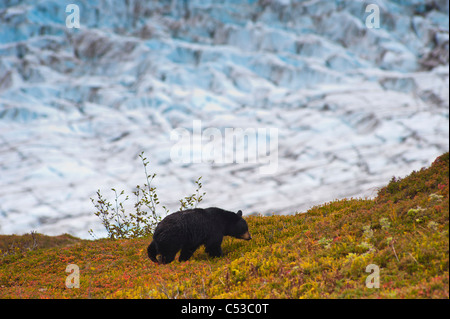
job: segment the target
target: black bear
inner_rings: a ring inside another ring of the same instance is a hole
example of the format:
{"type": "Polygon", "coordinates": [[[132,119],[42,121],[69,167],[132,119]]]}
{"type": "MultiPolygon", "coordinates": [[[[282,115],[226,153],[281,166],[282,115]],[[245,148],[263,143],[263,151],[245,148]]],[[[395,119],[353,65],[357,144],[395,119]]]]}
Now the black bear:
{"type": "Polygon", "coordinates": [[[251,238],[246,221],[242,217],[242,210],[235,213],[214,207],[204,209],[198,208],[176,212],[165,217],[157,226],[154,233],[153,240],[147,249],[149,258],[154,262],[167,264],[173,261],[177,252],[181,249],[179,261],[187,261],[201,245],[205,245],[205,250],[211,257],[219,257],[223,255],[221,245],[224,236],[231,236],[242,239],[250,240],[251,238]],[[162,255],[159,261],[157,255],[162,255]]]}

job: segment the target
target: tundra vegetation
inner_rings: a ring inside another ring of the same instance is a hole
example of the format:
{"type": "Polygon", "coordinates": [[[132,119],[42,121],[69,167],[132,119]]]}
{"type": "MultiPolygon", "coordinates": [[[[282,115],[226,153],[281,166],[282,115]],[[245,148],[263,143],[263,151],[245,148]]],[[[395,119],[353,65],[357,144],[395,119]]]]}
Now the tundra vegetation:
{"type": "Polygon", "coordinates": [[[246,217],[253,239],[247,242],[225,237],[222,247],[225,256],[221,258],[210,258],[201,247],[187,263],[175,261],[168,265],[157,265],[148,259],[146,251],[151,235],[129,238],[107,238],[84,240],[68,235],[52,237],[39,234],[0,236],[0,298],[449,298],[449,154],[445,153],[436,159],[430,167],[415,171],[405,178],[393,178],[386,186],[379,189],[376,197],[372,199],[353,198],[333,201],[310,209],[303,213],[267,216],[255,215],[246,217]],[[69,289],[64,285],[68,274],[65,270],[70,263],[79,266],[80,287],[69,289]],[[380,288],[366,288],[366,279],[371,274],[364,271],[372,263],[380,268],[380,288]]]}

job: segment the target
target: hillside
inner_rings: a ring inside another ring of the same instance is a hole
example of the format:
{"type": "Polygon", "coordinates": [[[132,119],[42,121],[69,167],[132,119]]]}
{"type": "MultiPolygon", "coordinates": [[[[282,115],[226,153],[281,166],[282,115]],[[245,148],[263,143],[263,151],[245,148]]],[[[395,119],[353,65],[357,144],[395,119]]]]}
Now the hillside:
{"type": "Polygon", "coordinates": [[[449,298],[449,154],[446,153],[435,160],[431,167],[414,172],[404,179],[393,178],[387,186],[379,190],[376,199],[350,199],[335,201],[313,208],[305,213],[286,216],[249,216],[247,220],[254,239],[248,242],[227,238],[222,245],[226,257],[217,259],[209,259],[202,248],[187,262],[181,263],[177,261],[164,266],[151,263],[146,255],[146,247],[152,238],[125,240],[78,240],[70,236],[60,236],[52,244],[51,236],[35,235],[37,245],[30,245],[31,237],[25,238],[12,249],[4,248],[20,242],[20,237],[0,236],[2,250],[0,261],[0,298],[449,298]],[[66,269],[67,264],[78,264],[80,271],[80,288],[65,289],[66,269]],[[366,268],[370,263],[380,267],[380,288],[366,288],[366,268]]]}

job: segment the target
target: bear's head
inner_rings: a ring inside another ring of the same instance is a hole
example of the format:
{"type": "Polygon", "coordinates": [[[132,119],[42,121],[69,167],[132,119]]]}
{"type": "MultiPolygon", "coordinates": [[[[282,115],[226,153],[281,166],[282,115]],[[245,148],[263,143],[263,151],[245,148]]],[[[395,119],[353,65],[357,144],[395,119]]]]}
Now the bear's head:
{"type": "Polygon", "coordinates": [[[229,235],[240,239],[248,240],[252,239],[250,232],[249,234],[248,226],[246,222],[242,217],[242,212],[240,209],[236,214],[236,218],[233,219],[233,223],[229,229],[229,235]]]}

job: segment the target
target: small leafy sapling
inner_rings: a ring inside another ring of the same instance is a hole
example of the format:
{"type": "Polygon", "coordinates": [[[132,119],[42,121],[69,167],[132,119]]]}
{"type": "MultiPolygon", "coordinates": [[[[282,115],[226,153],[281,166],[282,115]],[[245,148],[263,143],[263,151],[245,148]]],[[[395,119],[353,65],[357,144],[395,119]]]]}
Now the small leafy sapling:
{"type": "MultiPolygon", "coordinates": [[[[130,198],[126,195],[123,199],[124,193],[123,189],[119,194],[114,188],[110,189],[115,193],[115,201],[114,205],[105,199],[99,189],[96,194],[98,199],[90,198],[96,210],[94,213],[101,221],[106,230],[108,237],[112,239],[125,238],[134,238],[152,235],[157,225],[162,219],[158,209],[160,202],[155,187],[151,185],[157,173],[149,174],[148,172],[149,162],[142,151],[139,155],[143,165],[146,178],[146,182],[143,186],[137,185],[133,193],[136,199],[134,206],[134,212],[128,213],[125,211],[124,204],[130,198]]],[[[181,206],[180,210],[195,208],[203,199],[205,192],[199,194],[202,187],[201,181],[201,176],[195,182],[197,189],[193,195],[187,196],[180,200],[181,206]]],[[[170,213],[165,205],[160,205],[166,215],[170,213]]],[[[94,237],[96,237],[92,229],[88,232],[94,237]]]]}

